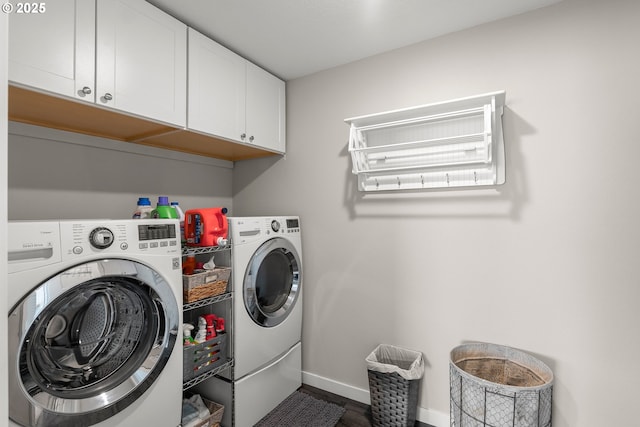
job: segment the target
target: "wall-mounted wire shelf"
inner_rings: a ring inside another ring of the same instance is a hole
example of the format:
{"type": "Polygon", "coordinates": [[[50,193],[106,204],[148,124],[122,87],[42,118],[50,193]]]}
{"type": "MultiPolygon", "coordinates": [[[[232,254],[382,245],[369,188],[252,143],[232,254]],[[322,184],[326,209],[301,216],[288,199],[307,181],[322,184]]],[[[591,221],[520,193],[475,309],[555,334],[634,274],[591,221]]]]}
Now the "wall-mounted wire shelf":
{"type": "Polygon", "coordinates": [[[502,120],[505,92],[501,91],[472,97],[353,118],[344,120],[350,127],[349,149],[352,159],[352,172],[358,176],[358,189],[362,191],[406,190],[452,187],[499,185],[505,182],[504,144],[502,130],[502,120]]]}

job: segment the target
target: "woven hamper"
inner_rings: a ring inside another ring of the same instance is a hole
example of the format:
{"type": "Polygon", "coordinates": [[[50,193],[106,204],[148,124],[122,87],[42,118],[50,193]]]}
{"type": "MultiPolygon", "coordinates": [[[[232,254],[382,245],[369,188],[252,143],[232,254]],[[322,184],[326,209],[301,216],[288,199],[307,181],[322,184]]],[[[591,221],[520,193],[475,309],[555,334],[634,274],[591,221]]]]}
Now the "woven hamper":
{"type": "Polygon", "coordinates": [[[369,370],[368,376],[371,399],[371,407],[373,422],[373,426],[382,426],[386,427],[399,426],[412,426],[415,424],[418,401],[418,393],[420,380],[407,380],[395,373],[382,373],[369,370]]]}
{"type": "Polygon", "coordinates": [[[452,427],[551,427],[551,420],[553,373],[545,364],[527,353],[508,347],[484,343],[474,343],[458,346],[451,351],[450,364],[450,411],[452,427]]]}
{"type": "Polygon", "coordinates": [[[414,426],[416,419],[420,382],[424,369],[422,353],[387,345],[379,345],[367,358],[372,418],[372,426],[379,427],[414,426]]]}

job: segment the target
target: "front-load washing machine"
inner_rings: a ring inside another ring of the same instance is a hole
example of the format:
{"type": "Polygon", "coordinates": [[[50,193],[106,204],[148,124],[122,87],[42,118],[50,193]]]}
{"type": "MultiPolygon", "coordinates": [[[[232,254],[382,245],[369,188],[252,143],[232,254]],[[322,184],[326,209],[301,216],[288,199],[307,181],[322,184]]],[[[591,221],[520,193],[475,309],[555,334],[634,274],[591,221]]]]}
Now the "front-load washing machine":
{"type": "Polygon", "coordinates": [[[252,426],[298,388],[301,384],[302,283],[302,253],[299,217],[230,217],[229,222],[232,252],[234,303],[233,317],[235,426],[240,427],[252,426]]]}
{"type": "Polygon", "coordinates": [[[37,221],[9,222],[8,229],[8,305],[9,414],[10,425],[33,426],[179,426],[181,419],[182,393],[182,347],[177,335],[182,318],[181,246],[178,220],[76,220],[49,222],[37,221]]]}

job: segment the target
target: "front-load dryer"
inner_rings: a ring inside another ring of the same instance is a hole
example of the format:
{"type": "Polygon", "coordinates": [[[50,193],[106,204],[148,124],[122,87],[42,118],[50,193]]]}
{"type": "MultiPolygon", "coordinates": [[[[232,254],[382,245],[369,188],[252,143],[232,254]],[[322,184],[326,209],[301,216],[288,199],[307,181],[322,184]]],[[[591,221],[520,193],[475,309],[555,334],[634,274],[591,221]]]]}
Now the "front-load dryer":
{"type": "Polygon", "coordinates": [[[10,222],[8,228],[8,302],[9,417],[11,425],[32,426],[97,426],[104,427],[148,425],[173,427],[180,425],[182,400],[182,360],[181,341],[177,337],[182,318],[181,246],[178,220],[86,220],[46,222],[38,221],[10,222]]]}
{"type": "Polygon", "coordinates": [[[229,222],[232,251],[234,302],[233,318],[235,426],[246,427],[253,425],[301,385],[302,282],[303,278],[300,221],[297,216],[278,217],[230,217],[229,222]]]}

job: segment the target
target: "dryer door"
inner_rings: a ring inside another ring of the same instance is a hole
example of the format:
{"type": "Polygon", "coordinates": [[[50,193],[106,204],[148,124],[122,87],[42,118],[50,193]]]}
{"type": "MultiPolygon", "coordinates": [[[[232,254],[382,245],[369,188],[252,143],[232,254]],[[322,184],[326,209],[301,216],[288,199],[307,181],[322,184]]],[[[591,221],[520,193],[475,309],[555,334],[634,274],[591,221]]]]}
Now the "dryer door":
{"type": "Polygon", "coordinates": [[[252,256],[245,274],[243,292],[245,307],[253,321],[262,327],[273,327],[284,321],[292,310],[297,300],[300,290],[302,275],[300,257],[292,244],[286,239],[278,237],[267,241],[260,246],[252,256]]]}
{"type": "Polygon", "coordinates": [[[136,400],[158,377],[174,349],[179,319],[178,305],[170,286],[157,272],[138,262],[118,259],[107,259],[82,264],[62,272],[39,285],[9,313],[9,349],[17,349],[9,353],[10,418],[21,425],[38,426],[61,425],[70,426],[95,424],[112,416],[136,400]]]}

